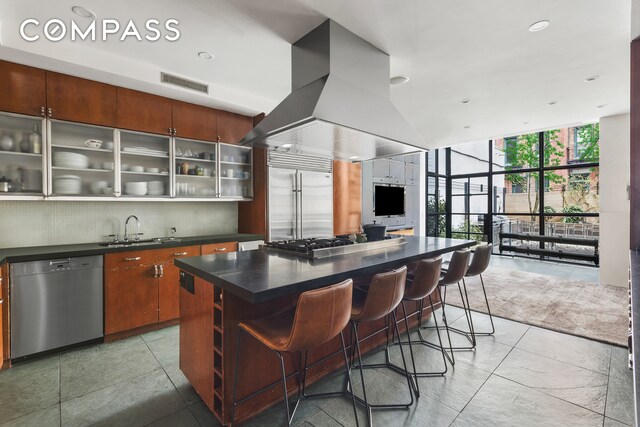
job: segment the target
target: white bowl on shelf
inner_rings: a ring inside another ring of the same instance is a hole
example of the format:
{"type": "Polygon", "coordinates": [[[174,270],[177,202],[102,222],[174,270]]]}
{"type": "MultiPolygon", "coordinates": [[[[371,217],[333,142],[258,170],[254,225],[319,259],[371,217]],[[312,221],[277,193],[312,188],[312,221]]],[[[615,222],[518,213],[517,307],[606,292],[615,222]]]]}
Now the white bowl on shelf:
{"type": "Polygon", "coordinates": [[[129,165],[127,164],[123,164],[122,162],[121,167],[121,171],[128,171],[129,169],[129,165]]]}
{"type": "Polygon", "coordinates": [[[144,172],[144,170],[145,170],[143,166],[135,165],[137,166],[130,166],[129,169],[132,172],[144,172]]]}
{"type": "Polygon", "coordinates": [[[114,162],[103,162],[102,164],[102,168],[108,170],[113,170],[114,168],[114,162]]]}
{"type": "Polygon", "coordinates": [[[101,194],[103,193],[103,189],[108,187],[108,182],[103,180],[99,181],[91,182],[89,186],[90,190],[92,194],[101,194]]]}
{"type": "Polygon", "coordinates": [[[145,169],[146,172],[151,173],[160,173],[160,169],[156,167],[149,167],[145,169]]]}
{"type": "Polygon", "coordinates": [[[102,147],[103,143],[101,140],[93,139],[89,139],[85,141],[84,144],[87,148],[99,149],[102,147]]]}
{"type": "Polygon", "coordinates": [[[143,196],[147,194],[148,190],[147,182],[127,182],[124,186],[124,193],[127,195],[139,196],[143,196]]]}
{"type": "Polygon", "coordinates": [[[113,194],[114,189],[112,188],[114,187],[106,187],[102,188],[102,193],[105,194],[113,194]]]}

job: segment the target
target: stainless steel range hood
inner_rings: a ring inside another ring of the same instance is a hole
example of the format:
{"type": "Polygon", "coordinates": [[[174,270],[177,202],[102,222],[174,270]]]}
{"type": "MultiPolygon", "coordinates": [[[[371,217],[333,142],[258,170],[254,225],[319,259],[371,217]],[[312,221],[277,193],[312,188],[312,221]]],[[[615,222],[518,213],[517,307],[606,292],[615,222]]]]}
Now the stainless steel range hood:
{"type": "Polygon", "coordinates": [[[363,160],[422,151],[422,140],[390,101],[390,66],[388,55],[333,21],[327,20],[292,45],[292,92],[241,141],[241,145],[267,147],[287,152],[345,160],[363,160]]]}

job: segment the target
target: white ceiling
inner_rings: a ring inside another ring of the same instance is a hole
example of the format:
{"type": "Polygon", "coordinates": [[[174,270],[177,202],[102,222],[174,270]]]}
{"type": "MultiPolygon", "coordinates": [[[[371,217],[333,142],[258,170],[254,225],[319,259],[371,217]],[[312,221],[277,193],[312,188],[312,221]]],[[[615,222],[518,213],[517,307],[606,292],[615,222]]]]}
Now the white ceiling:
{"type": "Polygon", "coordinates": [[[134,1],[117,0],[1,0],[0,5],[0,58],[16,61],[154,93],[249,114],[272,110],[290,91],[290,44],[329,17],[391,55],[391,75],[404,74],[412,78],[408,84],[391,88],[392,100],[425,140],[425,147],[441,146],[596,120],[600,117],[629,111],[629,49],[632,0],[460,0],[456,1],[392,0],[142,0],[134,1]],[[87,24],[71,12],[72,5],[81,5],[95,12],[98,18],[114,18],[125,24],[131,18],[142,28],[146,19],[179,19],[182,36],[178,42],[98,41],[26,42],[20,38],[18,28],[23,19],[36,18],[43,22],[53,18],[87,24]],[[158,83],[160,70],[210,84],[210,95],[202,95],[158,83]],[[543,32],[529,33],[528,25],[543,18],[552,22],[543,32]],[[215,59],[207,61],[196,56],[203,49],[215,55],[215,59]],[[595,82],[584,83],[585,77],[599,75],[595,82]],[[472,101],[464,106],[459,101],[466,98],[472,101]],[[549,101],[559,101],[555,106],[547,106],[549,101]]]}

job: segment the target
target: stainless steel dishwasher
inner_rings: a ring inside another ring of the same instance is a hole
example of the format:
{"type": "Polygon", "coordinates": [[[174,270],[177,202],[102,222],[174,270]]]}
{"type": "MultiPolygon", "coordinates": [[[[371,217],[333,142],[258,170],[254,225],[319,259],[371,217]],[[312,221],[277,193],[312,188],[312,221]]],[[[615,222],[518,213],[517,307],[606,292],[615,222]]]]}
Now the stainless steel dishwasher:
{"type": "Polygon", "coordinates": [[[18,263],[11,264],[11,287],[10,291],[11,313],[11,358],[14,359],[102,337],[103,331],[103,256],[98,256],[82,257],[18,263]]]}

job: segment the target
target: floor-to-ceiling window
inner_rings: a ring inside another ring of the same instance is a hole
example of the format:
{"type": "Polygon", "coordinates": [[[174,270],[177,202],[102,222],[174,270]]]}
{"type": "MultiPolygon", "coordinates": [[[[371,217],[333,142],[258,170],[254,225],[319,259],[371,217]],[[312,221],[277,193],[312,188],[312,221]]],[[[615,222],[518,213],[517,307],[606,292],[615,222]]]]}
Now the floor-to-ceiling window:
{"type": "MultiPolygon", "coordinates": [[[[470,143],[433,151],[427,156],[434,165],[429,172],[428,179],[443,180],[434,193],[429,185],[428,200],[437,200],[445,214],[443,219],[427,206],[429,235],[443,235],[441,224],[445,225],[444,235],[448,236],[493,242],[499,252],[500,232],[597,240],[599,236],[599,127],[597,123],[501,138],[486,142],[470,143]],[[439,219],[437,226],[433,226],[435,217],[439,219]],[[439,168],[441,162],[445,167],[439,168]]],[[[510,245],[527,248],[590,254],[594,247],[587,246],[564,245],[560,242],[508,241],[510,245]]],[[[539,254],[518,253],[539,257],[539,254]]]]}

